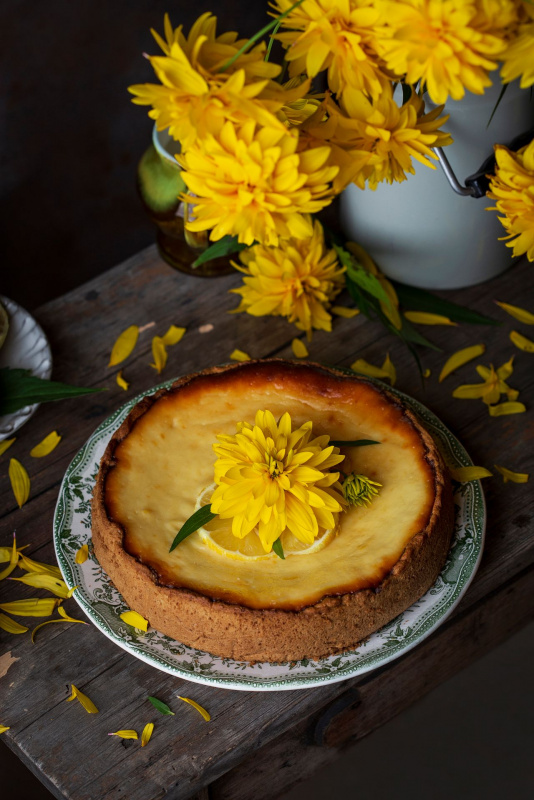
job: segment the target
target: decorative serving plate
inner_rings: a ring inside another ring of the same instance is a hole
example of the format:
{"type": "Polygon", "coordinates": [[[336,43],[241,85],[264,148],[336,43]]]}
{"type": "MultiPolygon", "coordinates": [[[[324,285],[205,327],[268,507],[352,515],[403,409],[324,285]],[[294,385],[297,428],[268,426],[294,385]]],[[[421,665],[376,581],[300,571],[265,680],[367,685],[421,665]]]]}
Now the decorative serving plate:
{"type": "MultiPolygon", "coordinates": [[[[485,529],[485,502],[479,481],[454,486],[455,532],[447,561],[435,584],[418,602],[352,650],[317,661],[305,659],[297,662],[252,664],[217,657],[184,645],[153,629],[144,633],[124,623],[119,617],[128,607],[96,559],[92,548],[91,531],[91,498],[100,460],[110,439],[135,404],[145,396],[172,384],[172,379],[140,395],[119,409],[100,425],[72,461],[62,482],[54,518],[54,541],[59,565],[69,587],[77,586],[74,596],[84,612],[105,635],[132,655],[161,670],[191,681],[230,689],[263,691],[300,689],[341,681],[384,665],[410,650],[442,624],[456,606],[475,575],[482,553],[485,529]],[[75,562],[76,551],[85,543],[89,543],[89,557],[81,566],[75,562]]],[[[460,443],[433,413],[414,399],[387,386],[388,390],[398,397],[419,416],[436,441],[447,464],[453,467],[472,465],[472,461],[460,443]]]]}

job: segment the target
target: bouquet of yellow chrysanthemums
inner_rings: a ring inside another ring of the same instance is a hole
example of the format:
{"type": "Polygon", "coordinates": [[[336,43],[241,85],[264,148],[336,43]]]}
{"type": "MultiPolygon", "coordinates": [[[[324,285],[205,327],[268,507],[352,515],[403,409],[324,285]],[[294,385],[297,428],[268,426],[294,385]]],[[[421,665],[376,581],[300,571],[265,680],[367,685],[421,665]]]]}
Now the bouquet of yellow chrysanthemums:
{"type": "MultiPolygon", "coordinates": [[[[504,85],[520,76],[522,88],[534,84],[534,4],[526,0],[302,0],[274,0],[271,4],[273,21],[249,41],[232,32],[216,35],[217,18],[206,12],[195,22],[187,37],[165,17],[164,38],[152,31],[164,55],[149,57],[160,83],[131,86],[135,103],[152,106],[149,115],[181,145],[180,163],[187,191],[181,199],[194,208],[186,226],[193,232],[209,231],[213,255],[240,251],[244,278],[239,309],[252,314],[276,314],[286,316],[303,330],[330,329],[329,303],[344,285],[344,273],[350,271],[357,303],[359,292],[369,293],[394,328],[399,328],[391,286],[345,247],[328,248],[322,226],[312,218],[351,182],[362,188],[403,180],[414,171],[413,159],[433,168],[434,148],[450,144],[451,138],[443,129],[446,98],[461,99],[467,90],[481,95],[491,83],[490,73],[499,68],[504,85]],[[273,40],[283,48],[283,64],[271,62],[273,40]]],[[[533,142],[515,154],[500,146],[491,192],[516,254],[525,253],[534,261],[534,146],[533,142]]]]}

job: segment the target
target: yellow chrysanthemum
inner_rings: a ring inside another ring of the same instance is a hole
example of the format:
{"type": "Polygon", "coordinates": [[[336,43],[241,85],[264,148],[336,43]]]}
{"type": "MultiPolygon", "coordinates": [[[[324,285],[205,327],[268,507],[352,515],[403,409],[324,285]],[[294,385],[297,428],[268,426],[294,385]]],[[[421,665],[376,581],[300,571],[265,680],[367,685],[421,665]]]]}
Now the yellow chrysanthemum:
{"type": "MultiPolygon", "coordinates": [[[[152,31],[164,54],[149,59],[161,84],[140,84],[129,87],[129,91],[135,95],[133,102],[140,105],[151,105],[150,117],[156,120],[158,130],[168,129],[171,136],[187,147],[199,136],[218,133],[227,119],[240,124],[251,118],[264,125],[279,126],[279,122],[274,115],[287,100],[287,93],[276,83],[270,80],[279,74],[280,66],[265,61],[265,43],[259,44],[241,56],[226,70],[221,69],[247,40],[237,40],[237,33],[231,32],[216,37],[217,18],[206,12],[193,25],[187,38],[183,35],[181,26],[173,31],[168,15],[165,16],[165,40],[152,31]]],[[[289,100],[301,94],[298,90],[289,95],[289,100]]]]}
{"type": "Polygon", "coordinates": [[[399,76],[405,75],[407,83],[414,84],[421,79],[426,85],[431,99],[436,103],[445,103],[449,95],[455,100],[460,100],[467,90],[480,95],[491,83],[488,73],[497,67],[497,63],[506,46],[509,27],[517,18],[517,0],[424,0],[376,0],[387,20],[385,35],[377,46],[388,68],[399,76]]]}
{"type": "Polygon", "coordinates": [[[534,139],[530,144],[513,153],[501,145],[495,145],[496,166],[495,173],[490,182],[490,190],[486,196],[497,201],[492,210],[496,210],[503,215],[499,217],[508,235],[502,238],[509,239],[507,246],[513,248],[513,257],[526,253],[529,260],[534,262],[534,139]]]}
{"type": "Polygon", "coordinates": [[[197,231],[211,230],[210,237],[214,242],[228,234],[238,237],[239,242],[250,245],[256,241],[263,244],[277,246],[280,238],[309,238],[312,234],[311,222],[307,214],[315,213],[330,203],[333,197],[331,182],[337,173],[338,169],[327,165],[330,154],[329,146],[318,147],[298,153],[298,129],[260,128],[251,120],[239,128],[227,121],[218,137],[210,136],[195,142],[179,160],[184,169],[183,178],[192,195],[183,196],[185,201],[194,205],[194,220],[187,223],[188,230],[197,231]]]}
{"type": "Polygon", "coordinates": [[[265,551],[270,552],[274,543],[286,529],[304,544],[311,544],[322,530],[335,528],[337,514],[342,511],[345,503],[338,480],[340,472],[331,472],[330,468],[344,460],[337,447],[329,446],[329,435],[312,438],[312,422],[307,422],[293,430],[291,417],[286,411],[277,423],[271,411],[260,411],[256,413],[254,424],[240,422],[234,435],[218,434],[218,443],[213,446],[218,457],[215,466],[215,482],[217,486],[211,498],[211,511],[224,519],[232,519],[232,533],[240,539],[256,530],[265,551]]]}
{"type": "Polygon", "coordinates": [[[272,315],[286,317],[311,338],[312,329],[331,330],[331,316],[327,309],[330,303],[344,286],[344,268],[339,265],[335,251],[325,247],[323,230],[319,222],[315,221],[311,238],[284,242],[282,247],[270,248],[258,245],[243,251],[239,256],[245,267],[234,264],[245,275],[242,287],[232,290],[242,298],[236,312],[243,311],[255,316],[272,315]]]}
{"type": "MultiPolygon", "coordinates": [[[[373,97],[377,97],[388,78],[384,73],[374,43],[381,16],[374,0],[308,0],[292,11],[282,22],[282,27],[289,30],[276,36],[287,49],[285,57],[290,63],[290,75],[305,73],[314,78],[321,71],[328,69],[328,83],[331,90],[341,95],[347,87],[358,89],[373,97]]],[[[276,0],[272,5],[277,13],[283,13],[293,5],[293,0],[276,0]]]]}
{"type": "Polygon", "coordinates": [[[484,383],[462,385],[456,388],[453,392],[453,397],[464,399],[482,399],[485,404],[489,406],[499,402],[501,394],[506,394],[509,401],[515,401],[520,393],[511,387],[506,382],[513,372],[513,364],[514,356],[512,358],[496,370],[491,364],[489,368],[479,364],[476,368],[477,373],[483,378],[484,383]]]}
{"type": "Polygon", "coordinates": [[[522,6],[523,18],[521,23],[514,32],[506,49],[501,58],[502,62],[501,75],[503,83],[508,83],[521,76],[520,87],[524,89],[534,84],[534,8],[531,3],[524,2],[522,6]]]}

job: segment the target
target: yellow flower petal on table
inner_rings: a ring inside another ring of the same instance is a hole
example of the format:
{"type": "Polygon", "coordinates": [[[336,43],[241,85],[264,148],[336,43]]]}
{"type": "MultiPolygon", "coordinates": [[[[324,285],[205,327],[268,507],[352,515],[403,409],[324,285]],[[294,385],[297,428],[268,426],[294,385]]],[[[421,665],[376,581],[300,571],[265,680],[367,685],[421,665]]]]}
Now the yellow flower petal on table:
{"type": "Polygon", "coordinates": [[[88,624],[87,622],[73,618],[67,614],[62,605],[60,605],[57,610],[58,610],[58,613],[62,616],[64,620],[71,622],[81,623],[84,624],[88,624]]]}
{"type": "Polygon", "coordinates": [[[0,613],[0,628],[4,630],[9,633],[16,634],[21,634],[27,632],[28,628],[20,624],[5,614],[0,613]]]}
{"type": "Polygon", "coordinates": [[[27,471],[17,459],[12,458],[10,461],[9,470],[9,477],[12,489],[19,508],[20,508],[25,504],[29,497],[30,489],[30,480],[27,471]]]}
{"type": "Polygon", "coordinates": [[[445,363],[440,373],[439,382],[442,382],[447,376],[460,367],[483,354],[485,351],[485,344],[478,344],[459,350],[450,356],[445,363]]]}
{"type": "Polygon", "coordinates": [[[122,370],[120,370],[117,375],[116,377],[116,381],[117,385],[125,391],[127,391],[130,385],[124,378],[122,374],[122,370]]]}
{"type": "Polygon", "coordinates": [[[142,630],[146,632],[148,628],[148,621],[144,618],[138,613],[132,610],[124,612],[120,615],[120,619],[135,628],[142,630]]]}
{"type": "Polygon", "coordinates": [[[456,326],[457,323],[442,315],[427,312],[413,311],[405,311],[404,315],[409,321],[417,324],[430,325],[441,325],[456,326]]]}
{"type": "Polygon", "coordinates": [[[495,417],[510,415],[514,414],[523,413],[526,411],[526,406],[520,402],[512,402],[505,402],[495,405],[489,405],[488,409],[490,416],[495,417]]]}
{"type": "Polygon", "coordinates": [[[19,551],[19,557],[20,559],[19,566],[23,569],[29,572],[48,574],[58,578],[63,577],[58,566],[50,565],[36,561],[25,555],[19,551]]]}
{"type": "Polygon", "coordinates": [[[76,551],[75,558],[75,562],[78,564],[83,564],[88,558],[89,553],[88,548],[88,544],[84,544],[76,551]]]}
{"type": "Polygon", "coordinates": [[[7,578],[14,570],[17,567],[19,559],[19,555],[17,551],[16,542],[16,536],[14,533],[13,538],[13,542],[10,554],[9,565],[5,569],[0,572],[0,580],[7,578]]]}
{"type": "Polygon", "coordinates": [[[72,618],[65,618],[61,619],[57,619],[47,620],[41,623],[34,628],[31,635],[31,639],[32,643],[36,643],[34,638],[38,630],[46,625],[55,623],[59,623],[74,622],[82,624],[88,624],[80,620],[76,620],[72,618]]]}
{"type": "Polygon", "coordinates": [[[179,699],[189,704],[198,711],[201,715],[206,721],[210,721],[211,717],[209,713],[201,706],[193,700],[188,698],[177,695],[178,699],[179,699]]]}
{"type": "Polygon", "coordinates": [[[0,725],[0,734],[1,734],[5,732],[10,729],[10,726],[6,726],[0,725]]]}
{"type": "Polygon", "coordinates": [[[230,359],[233,360],[243,362],[251,360],[251,356],[247,353],[243,351],[238,349],[234,349],[234,351],[230,355],[230,359]]]}
{"type": "Polygon", "coordinates": [[[147,723],[143,729],[141,737],[141,746],[143,747],[147,745],[152,735],[154,727],[154,723],[147,723]]]}
{"type": "Polygon", "coordinates": [[[394,386],[396,382],[396,370],[392,362],[388,353],[384,362],[382,366],[382,370],[386,373],[389,378],[391,386],[394,386]]]}
{"type": "Polygon", "coordinates": [[[520,307],[513,305],[497,301],[494,302],[500,307],[510,315],[519,321],[525,324],[530,325],[534,325],[534,314],[520,307]]]}
{"type": "Polygon", "coordinates": [[[504,483],[511,481],[515,483],[527,483],[530,477],[528,473],[520,473],[514,472],[504,467],[495,464],[494,466],[497,471],[502,475],[504,483]]]}
{"type": "Polygon", "coordinates": [[[162,337],[156,336],[152,338],[152,355],[155,362],[150,364],[158,373],[161,373],[167,362],[167,351],[164,343],[162,337]]]}
{"type": "Polygon", "coordinates": [[[30,456],[37,458],[43,457],[49,454],[54,450],[61,440],[62,437],[55,430],[48,435],[37,445],[30,451],[30,456]]]}
{"type": "Polygon", "coordinates": [[[387,378],[394,381],[396,377],[395,370],[392,363],[389,359],[389,354],[381,368],[367,362],[365,359],[359,359],[351,365],[351,369],[356,372],[363,374],[369,377],[373,377],[382,379],[387,378]]]}
{"type": "Polygon", "coordinates": [[[64,581],[48,574],[42,573],[28,573],[20,578],[12,578],[11,580],[19,582],[36,588],[40,588],[52,592],[55,596],[66,600],[68,596],[68,588],[64,581]]]}
{"type": "Polygon", "coordinates": [[[513,344],[517,347],[525,352],[534,353],[534,342],[516,331],[510,331],[509,337],[513,344]]]}
{"type": "Polygon", "coordinates": [[[171,325],[168,330],[162,338],[163,343],[167,346],[171,346],[176,344],[180,342],[186,332],[187,329],[183,327],[178,327],[174,325],[171,325]]]}
{"type": "Polygon", "coordinates": [[[429,378],[431,374],[431,370],[427,368],[423,372],[423,377],[425,378],[429,378]]]}
{"type": "Polygon", "coordinates": [[[75,591],[75,590],[79,588],[79,585],[76,585],[69,589],[68,590],[67,595],[67,599],[71,598],[73,595],[75,591]]]}
{"type": "Polygon", "coordinates": [[[137,732],[134,730],[119,730],[119,731],[112,733],[107,734],[110,736],[115,736],[119,737],[123,739],[132,739],[136,740],[139,738],[137,732]]]}
{"type": "Polygon", "coordinates": [[[127,358],[132,352],[137,342],[139,334],[139,329],[137,325],[132,325],[123,331],[116,340],[113,346],[109,362],[108,367],[116,366],[127,358]]]}
{"type": "Polygon", "coordinates": [[[450,468],[449,471],[453,479],[460,483],[468,482],[492,476],[492,473],[484,467],[472,466],[467,467],[450,468]]]}
{"type": "Polygon", "coordinates": [[[330,308],[331,312],[338,316],[345,318],[353,318],[359,314],[360,310],[356,308],[352,308],[340,306],[335,305],[330,308]]]}
{"type": "Polygon", "coordinates": [[[89,713],[99,713],[97,708],[87,695],[83,693],[73,684],[71,684],[72,689],[72,693],[67,699],[67,703],[77,698],[85,710],[89,713]]]}
{"type": "Polygon", "coordinates": [[[4,454],[11,445],[15,442],[16,438],[17,437],[15,437],[11,439],[7,439],[1,442],[0,443],[0,456],[4,454]]]}
{"type": "Polygon", "coordinates": [[[305,358],[309,355],[309,351],[303,341],[295,337],[292,341],[292,350],[296,358],[305,358]]]}
{"type": "Polygon", "coordinates": [[[0,610],[16,616],[22,616],[41,617],[50,616],[59,604],[61,600],[50,598],[31,598],[29,599],[12,601],[0,604],[0,610]]]}

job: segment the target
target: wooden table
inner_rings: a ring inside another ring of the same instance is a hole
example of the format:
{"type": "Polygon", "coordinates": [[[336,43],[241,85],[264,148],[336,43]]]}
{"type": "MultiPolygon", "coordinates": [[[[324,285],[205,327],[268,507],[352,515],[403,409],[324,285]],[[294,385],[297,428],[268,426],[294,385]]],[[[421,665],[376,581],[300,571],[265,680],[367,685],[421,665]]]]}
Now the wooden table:
{"type": "MultiPolygon", "coordinates": [[[[237,692],[188,683],[150,667],[118,648],[94,627],[68,624],[43,628],[32,645],[29,635],[3,635],[0,688],[0,723],[12,726],[2,738],[56,797],[77,800],[143,800],[201,798],[216,800],[265,800],[278,797],[286,788],[335,758],[340,748],[361,738],[522,627],[532,617],[534,581],[532,523],[534,500],[532,485],[505,484],[499,476],[484,481],[488,510],[487,544],[479,574],[451,618],[440,629],[407,655],[363,677],[308,690],[260,693],[237,692]],[[188,706],[174,717],[161,717],[149,746],[108,738],[109,731],[142,725],[153,716],[146,700],[147,693],[170,701],[176,693],[192,696],[212,713],[209,725],[188,706]],[[64,703],[72,681],[95,701],[101,713],[89,716],[78,704],[64,703]]],[[[37,310],[36,316],[50,338],[54,357],[54,379],[76,384],[108,387],[106,393],[41,406],[0,463],[1,545],[8,545],[15,527],[20,545],[30,543],[27,554],[53,564],[52,519],[60,483],[68,463],[99,423],[130,397],[162,380],[225,361],[236,346],[255,356],[290,356],[295,329],[281,319],[227,314],[238,302],[227,290],[239,284],[238,276],[203,280],[174,272],[149,248],[100,277],[37,310]],[[131,324],[142,326],[153,321],[157,324],[143,334],[124,371],[131,385],[127,394],[114,383],[117,368],[107,369],[110,349],[118,333],[131,324]],[[151,336],[164,333],[170,324],[188,327],[183,342],[169,350],[169,361],[161,378],[149,365],[151,336]],[[6,474],[10,455],[23,461],[32,480],[30,501],[18,510],[6,474]],[[64,437],[59,447],[45,459],[30,459],[29,450],[54,428],[64,437]],[[198,329],[209,323],[214,329],[204,334],[198,329]]],[[[398,372],[398,387],[426,403],[464,443],[476,464],[491,467],[495,462],[520,472],[533,472],[532,455],[534,355],[518,351],[507,338],[512,328],[533,335],[493,305],[496,299],[534,309],[532,266],[524,262],[492,282],[445,296],[503,320],[502,328],[466,325],[433,329],[430,334],[446,353],[425,352],[422,358],[433,374],[423,389],[410,353],[378,324],[360,317],[335,321],[333,334],[315,333],[309,354],[315,361],[348,366],[359,356],[380,364],[389,350],[398,372]],[[440,385],[436,377],[450,352],[478,341],[487,343],[485,362],[498,366],[515,353],[514,373],[510,380],[529,409],[526,414],[491,419],[480,401],[455,400],[450,395],[457,384],[478,381],[471,363],[440,385]]],[[[0,584],[0,601],[35,595],[35,590],[5,581],[0,584]]],[[[72,614],[84,616],[71,600],[72,614]]]]}

